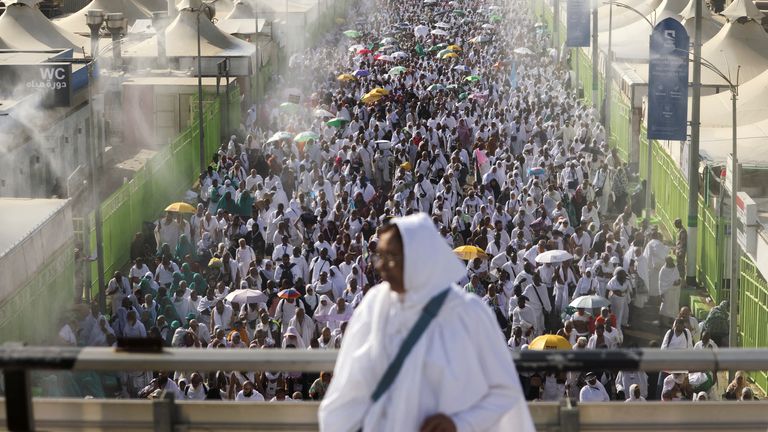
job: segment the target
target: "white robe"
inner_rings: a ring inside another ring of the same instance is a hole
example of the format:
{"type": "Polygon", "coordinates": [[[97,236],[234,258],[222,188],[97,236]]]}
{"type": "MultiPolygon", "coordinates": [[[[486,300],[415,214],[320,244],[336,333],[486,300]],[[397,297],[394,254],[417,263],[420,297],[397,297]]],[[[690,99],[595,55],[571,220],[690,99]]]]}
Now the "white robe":
{"type": "Polygon", "coordinates": [[[664,266],[659,273],[659,287],[662,298],[659,312],[662,316],[674,319],[678,316],[679,308],[680,290],[680,284],[675,285],[675,282],[680,281],[679,273],[676,267],[668,267],[664,266]]]}
{"type": "Polygon", "coordinates": [[[642,255],[646,258],[647,268],[647,274],[644,279],[647,283],[649,296],[655,297],[660,295],[658,278],[660,269],[665,265],[665,258],[669,253],[669,248],[659,240],[654,239],[647,244],[642,255]]]}
{"type": "Polygon", "coordinates": [[[402,296],[392,292],[386,282],[372,288],[355,311],[345,334],[334,372],[334,378],[319,408],[320,431],[340,432],[363,430],[367,432],[384,431],[417,431],[426,418],[437,413],[448,415],[459,430],[508,431],[533,432],[534,428],[509,351],[490,310],[475,296],[463,293],[452,283],[464,276],[464,267],[441,237],[427,215],[419,214],[394,220],[400,230],[404,245],[404,277],[406,293],[402,296]],[[422,307],[434,296],[450,286],[451,291],[439,313],[410,352],[391,387],[375,404],[371,400],[372,390],[397,352],[403,340],[421,314],[422,307]],[[488,337],[477,338],[478,333],[488,337]]]}

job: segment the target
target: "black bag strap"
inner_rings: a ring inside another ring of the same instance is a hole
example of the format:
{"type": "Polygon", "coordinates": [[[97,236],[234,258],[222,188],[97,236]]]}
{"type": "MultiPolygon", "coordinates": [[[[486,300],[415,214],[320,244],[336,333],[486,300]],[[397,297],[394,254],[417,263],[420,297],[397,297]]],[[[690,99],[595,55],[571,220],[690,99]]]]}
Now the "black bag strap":
{"type": "Polygon", "coordinates": [[[373,392],[371,398],[374,403],[380,399],[387,391],[395,381],[409,353],[420,339],[426,329],[442,308],[445,300],[451,291],[451,288],[447,288],[430,299],[424,307],[420,316],[400,346],[396,355],[384,372],[373,392]]]}

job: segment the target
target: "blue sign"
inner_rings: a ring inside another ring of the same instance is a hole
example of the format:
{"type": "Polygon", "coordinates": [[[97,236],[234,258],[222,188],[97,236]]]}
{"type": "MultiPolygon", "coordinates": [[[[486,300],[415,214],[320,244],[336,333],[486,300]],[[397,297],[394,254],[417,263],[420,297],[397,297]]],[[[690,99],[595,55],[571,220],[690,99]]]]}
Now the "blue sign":
{"type": "Polygon", "coordinates": [[[650,54],[648,88],[648,120],[647,135],[649,139],[685,141],[687,136],[687,116],[689,69],[688,65],[689,49],[689,36],[681,23],[672,18],[667,18],[656,25],[650,37],[650,54]]]}
{"type": "Polygon", "coordinates": [[[586,47],[590,46],[591,29],[590,24],[591,13],[589,0],[567,0],[567,28],[566,47],[586,47]]]}

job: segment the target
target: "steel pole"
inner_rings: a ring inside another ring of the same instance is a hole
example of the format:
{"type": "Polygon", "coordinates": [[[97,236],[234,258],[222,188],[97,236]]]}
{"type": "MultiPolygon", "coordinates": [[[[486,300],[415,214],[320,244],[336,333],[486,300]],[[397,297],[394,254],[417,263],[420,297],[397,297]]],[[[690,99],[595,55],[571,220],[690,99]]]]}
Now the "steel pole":
{"type": "Polygon", "coordinates": [[[598,46],[598,9],[596,4],[592,12],[592,104],[593,108],[597,108],[598,92],[598,55],[599,51],[598,46]]]}
{"type": "Polygon", "coordinates": [[[205,140],[203,122],[203,98],[202,75],[201,45],[200,24],[202,9],[199,9],[197,15],[197,60],[198,90],[198,112],[199,146],[200,173],[206,170],[205,140]]]}
{"type": "Polygon", "coordinates": [[[731,89],[732,95],[732,164],[731,168],[733,175],[731,190],[731,206],[730,213],[731,235],[731,257],[730,276],[729,299],[729,347],[733,348],[738,345],[738,336],[737,331],[739,276],[739,268],[741,251],[738,242],[737,217],[737,195],[739,188],[739,170],[737,140],[737,103],[738,87],[732,85],[731,89]]]}
{"type": "MultiPolygon", "coordinates": [[[[90,200],[94,215],[94,227],[96,239],[96,251],[98,291],[97,298],[99,309],[102,313],[106,313],[106,294],[105,290],[106,286],[104,263],[103,242],[103,225],[98,185],[97,162],[97,157],[96,153],[98,148],[96,141],[99,135],[96,126],[93,93],[94,78],[95,54],[92,54],[92,58],[88,68],[89,75],[88,92],[89,115],[90,119],[91,138],[86,148],[88,155],[89,172],[90,194],[91,192],[90,200]]],[[[89,246],[83,248],[90,252],[90,237],[89,232],[84,231],[84,242],[89,246]]],[[[90,292],[91,288],[90,284],[87,288],[89,292],[88,298],[90,298],[90,292]]],[[[85,220],[89,219],[86,213],[85,220]]]]}
{"type": "Polygon", "coordinates": [[[695,0],[695,24],[693,54],[691,120],[691,140],[689,148],[688,179],[689,191],[688,202],[687,239],[687,251],[686,255],[687,263],[687,281],[689,286],[696,284],[697,241],[698,205],[699,185],[698,178],[700,129],[701,72],[701,28],[702,4],[703,0],[695,0]]]}
{"type": "MultiPolygon", "coordinates": [[[[605,78],[605,92],[603,101],[604,113],[604,124],[606,141],[609,146],[611,145],[611,103],[612,81],[612,15],[613,3],[609,3],[609,22],[608,43],[605,78]]],[[[623,211],[623,208],[618,210],[623,211]]]]}

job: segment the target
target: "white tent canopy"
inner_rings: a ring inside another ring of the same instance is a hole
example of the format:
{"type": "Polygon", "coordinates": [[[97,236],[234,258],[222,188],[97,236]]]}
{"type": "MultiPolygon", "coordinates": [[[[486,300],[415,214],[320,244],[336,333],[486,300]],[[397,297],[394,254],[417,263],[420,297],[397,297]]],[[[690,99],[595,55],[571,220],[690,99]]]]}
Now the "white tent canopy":
{"type": "MultiPolygon", "coordinates": [[[[166,28],[166,52],[168,57],[197,57],[197,21],[199,18],[202,57],[249,57],[255,54],[255,46],[224,33],[203,15],[199,15],[194,10],[186,9],[181,11],[174,21],[166,28]]],[[[154,57],[157,53],[157,38],[153,37],[125,50],[127,57],[154,57]]]]}
{"type": "MultiPolygon", "coordinates": [[[[649,36],[652,30],[649,23],[639,17],[635,14],[636,20],[634,23],[613,31],[612,49],[616,59],[624,59],[647,60],[649,57],[649,36]]],[[[685,8],[688,0],[664,0],[655,10],[655,24],[667,18],[671,17],[679,21],[683,20],[681,14],[685,8]]],[[[601,49],[607,51],[608,45],[608,32],[606,31],[599,34],[599,44],[601,49]]],[[[654,22],[654,17],[651,13],[648,19],[654,22]]]]}
{"type": "Polygon", "coordinates": [[[82,9],[65,17],[55,21],[61,27],[71,32],[89,34],[90,30],[86,23],[86,15],[89,10],[101,10],[107,13],[123,13],[124,17],[127,21],[128,25],[132,25],[138,19],[151,19],[151,12],[134,0],[93,0],[82,9]]]}
{"type": "MultiPolygon", "coordinates": [[[[768,70],[739,87],[739,96],[737,100],[737,107],[738,123],[744,125],[763,121],[768,119],[768,74],[768,70]]],[[[713,127],[731,127],[732,105],[731,94],[728,90],[718,94],[702,97],[701,104],[701,120],[702,126],[713,127]]]]}
{"type": "Polygon", "coordinates": [[[8,5],[6,11],[0,17],[0,48],[8,49],[31,50],[66,49],[75,49],[75,55],[82,55],[82,48],[89,50],[90,44],[88,39],[69,32],[59,27],[44,16],[38,8],[33,6],[37,2],[33,0],[17,0],[8,5]]]}
{"type": "MultiPolygon", "coordinates": [[[[764,150],[768,147],[768,120],[738,127],[738,154],[739,162],[745,165],[760,166],[768,166],[768,151],[764,150]]],[[[701,128],[700,151],[701,157],[711,162],[718,163],[725,162],[732,149],[732,128],[730,127],[706,128],[701,128]]]]}
{"type": "MultiPolygon", "coordinates": [[[[725,24],[719,33],[702,46],[702,57],[710,62],[727,75],[729,71],[735,81],[737,66],[741,65],[740,76],[740,82],[744,83],[756,77],[768,68],[768,35],[759,23],[751,20],[743,23],[732,21],[725,24]]],[[[713,72],[702,67],[702,84],[726,84],[723,80],[713,72]]]]}
{"type": "Polygon", "coordinates": [[[154,11],[168,11],[167,2],[170,1],[175,1],[173,0],[135,0],[138,4],[151,12],[154,11]]]}
{"type": "Polygon", "coordinates": [[[252,8],[246,3],[242,1],[237,1],[232,9],[228,15],[223,20],[236,19],[254,19],[255,15],[252,8]]]}
{"type": "Polygon", "coordinates": [[[752,0],[734,0],[721,14],[731,21],[735,21],[743,16],[754,20],[760,22],[764,16],[753,2],[752,0]]]}
{"type": "MultiPolygon", "coordinates": [[[[632,24],[641,19],[634,11],[621,7],[613,6],[613,18],[612,29],[616,30],[632,24]]],[[[643,15],[652,15],[652,13],[662,2],[662,0],[629,0],[621,3],[623,3],[635,9],[643,15]]],[[[598,10],[598,31],[603,32],[607,31],[609,27],[609,23],[610,5],[601,4],[598,10]]]]}
{"type": "MultiPolygon", "coordinates": [[[[722,23],[714,19],[710,10],[706,7],[702,7],[702,17],[701,21],[702,27],[702,43],[706,43],[708,41],[718,33],[722,27],[722,23]]],[[[696,14],[695,9],[695,1],[691,0],[681,14],[683,19],[682,23],[692,40],[695,32],[695,18],[696,14]]]]}

